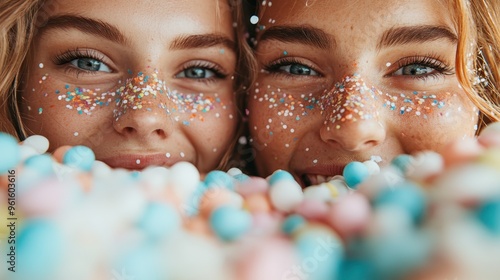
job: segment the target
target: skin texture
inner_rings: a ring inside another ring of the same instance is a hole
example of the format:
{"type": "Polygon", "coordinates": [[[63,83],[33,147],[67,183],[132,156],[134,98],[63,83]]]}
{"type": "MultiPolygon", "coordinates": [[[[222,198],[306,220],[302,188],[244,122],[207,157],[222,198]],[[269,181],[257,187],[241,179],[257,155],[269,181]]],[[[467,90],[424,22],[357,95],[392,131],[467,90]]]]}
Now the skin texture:
{"type": "Polygon", "coordinates": [[[216,168],[234,137],[237,123],[233,79],[236,62],[231,14],[227,1],[163,1],[134,2],[117,0],[107,1],[62,1],[48,1],[47,7],[53,7],[45,11],[42,26],[37,32],[27,66],[28,72],[24,79],[21,106],[22,118],[28,133],[45,135],[51,143],[51,150],[62,145],[85,145],[93,149],[97,159],[102,160],[114,167],[141,169],[149,165],[162,165],[169,166],[181,160],[194,163],[203,173],[216,168]],[[94,20],[101,24],[90,23],[82,27],[84,21],[94,20]],[[74,19],[67,16],[79,16],[87,19],[74,19]]]}
{"type": "Polygon", "coordinates": [[[387,165],[394,156],[403,153],[411,154],[423,150],[437,150],[453,139],[474,135],[477,122],[477,110],[464,94],[454,73],[457,34],[450,15],[444,4],[435,0],[415,1],[335,1],[317,0],[304,2],[275,1],[262,7],[258,28],[256,53],[261,71],[248,97],[249,125],[256,154],[256,165],[261,176],[267,176],[277,169],[289,170],[304,185],[318,182],[318,174],[327,177],[342,173],[344,166],[351,161],[364,161],[376,156],[382,157],[381,165],[387,165]],[[409,35],[408,28],[414,29],[409,35]]]}

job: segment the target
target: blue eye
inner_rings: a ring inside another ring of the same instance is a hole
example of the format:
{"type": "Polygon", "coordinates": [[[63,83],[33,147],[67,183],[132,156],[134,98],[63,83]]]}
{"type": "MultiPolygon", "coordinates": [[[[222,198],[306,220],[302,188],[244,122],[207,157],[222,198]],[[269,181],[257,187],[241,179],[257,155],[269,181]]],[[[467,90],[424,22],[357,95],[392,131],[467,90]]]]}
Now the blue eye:
{"type": "Polygon", "coordinates": [[[70,65],[71,64],[80,69],[87,71],[95,72],[99,71],[104,72],[112,72],[108,66],[99,60],[93,58],[87,57],[83,57],[81,58],[77,58],[70,61],[70,65]]]}
{"type": "Polygon", "coordinates": [[[211,78],[217,75],[213,71],[203,67],[191,67],[182,71],[178,74],[175,76],[178,78],[200,79],[204,79],[211,78]]]}
{"type": "Polygon", "coordinates": [[[410,65],[404,66],[395,71],[393,75],[408,75],[417,76],[430,74],[437,70],[429,66],[424,65],[420,64],[412,64],[410,65]]]}
{"type": "Polygon", "coordinates": [[[309,67],[305,65],[301,64],[298,64],[294,63],[295,64],[284,65],[279,67],[279,70],[295,75],[314,76],[318,76],[318,73],[309,67]]]}

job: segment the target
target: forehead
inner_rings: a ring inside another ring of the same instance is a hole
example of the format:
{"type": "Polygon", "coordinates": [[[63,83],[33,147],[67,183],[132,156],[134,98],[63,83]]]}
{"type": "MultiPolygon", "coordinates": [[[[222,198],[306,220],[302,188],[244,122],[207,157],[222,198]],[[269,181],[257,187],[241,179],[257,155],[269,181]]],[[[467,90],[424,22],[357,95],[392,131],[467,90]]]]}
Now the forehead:
{"type": "Polygon", "coordinates": [[[130,1],[126,0],[88,0],[84,1],[76,0],[50,0],[45,2],[39,14],[43,17],[40,21],[46,20],[51,17],[63,14],[72,14],[97,19],[114,25],[121,29],[128,30],[132,32],[152,30],[157,31],[167,30],[169,31],[176,30],[185,32],[191,29],[195,29],[196,33],[201,32],[214,32],[214,31],[232,34],[232,12],[227,0],[191,0],[187,1],[169,0],[130,1]]]}
{"type": "Polygon", "coordinates": [[[260,30],[275,25],[308,25],[325,30],[330,33],[335,34],[337,29],[344,29],[361,31],[369,33],[379,29],[386,29],[394,26],[431,24],[436,25],[445,25],[452,28],[453,18],[446,0],[356,0],[352,1],[338,0],[268,0],[265,5],[259,5],[260,30]]]}

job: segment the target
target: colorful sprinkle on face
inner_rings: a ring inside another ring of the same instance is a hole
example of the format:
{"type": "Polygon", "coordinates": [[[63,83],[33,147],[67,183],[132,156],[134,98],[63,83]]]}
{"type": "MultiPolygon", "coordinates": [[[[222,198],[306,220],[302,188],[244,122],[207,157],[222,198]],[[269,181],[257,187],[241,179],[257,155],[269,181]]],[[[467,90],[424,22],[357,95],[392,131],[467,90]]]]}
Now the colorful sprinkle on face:
{"type": "MultiPolygon", "coordinates": [[[[72,110],[76,110],[78,114],[82,114],[91,115],[97,108],[106,106],[115,105],[113,112],[116,121],[129,110],[139,110],[144,109],[151,112],[153,108],[160,108],[168,114],[189,114],[189,121],[182,120],[184,125],[189,125],[190,121],[197,119],[204,122],[204,118],[200,113],[207,113],[218,107],[226,110],[226,107],[217,94],[212,94],[208,96],[202,93],[182,93],[167,87],[166,82],[158,78],[158,71],[155,70],[153,74],[149,75],[139,72],[136,77],[127,79],[124,83],[119,81],[118,84],[122,84],[119,88],[113,91],[107,91],[103,92],[98,88],[91,89],[80,87],[73,87],[67,83],[64,87],[64,90],[55,90],[53,94],[57,95],[58,100],[66,102],[66,108],[72,110]]],[[[40,84],[44,82],[49,78],[47,73],[39,81],[40,84]]],[[[181,121],[178,117],[174,120],[181,121]]],[[[216,117],[220,117],[219,112],[216,117]]],[[[131,73],[131,69],[127,72],[131,73]]],[[[232,118],[232,114],[228,117],[232,118]]]]}

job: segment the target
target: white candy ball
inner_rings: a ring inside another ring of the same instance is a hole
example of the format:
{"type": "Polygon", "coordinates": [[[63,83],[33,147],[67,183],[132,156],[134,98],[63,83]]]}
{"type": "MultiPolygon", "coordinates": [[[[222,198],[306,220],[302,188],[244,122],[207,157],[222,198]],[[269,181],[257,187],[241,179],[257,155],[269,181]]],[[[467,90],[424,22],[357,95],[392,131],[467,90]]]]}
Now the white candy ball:
{"type": "Polygon", "coordinates": [[[20,145],[20,152],[21,162],[23,162],[30,157],[36,155],[40,154],[34,147],[27,145],[20,145]]]}
{"type": "Polygon", "coordinates": [[[424,151],[415,155],[412,160],[408,166],[406,171],[406,175],[410,178],[418,181],[422,181],[431,176],[439,173],[443,170],[444,166],[444,161],[441,155],[435,152],[431,151],[424,151]]]}
{"type": "Polygon", "coordinates": [[[178,162],[170,168],[170,171],[168,181],[169,186],[174,188],[174,189],[181,197],[184,200],[188,199],[199,184],[200,182],[200,174],[196,167],[192,164],[188,162],[178,162]]]}
{"type": "Polygon", "coordinates": [[[368,161],[364,161],[363,163],[368,169],[370,175],[372,175],[380,173],[380,167],[375,161],[371,160],[366,160],[368,161]]]}
{"type": "Polygon", "coordinates": [[[302,202],[304,198],[304,194],[300,186],[296,181],[290,180],[280,180],[273,185],[270,189],[269,195],[272,203],[275,208],[279,210],[284,212],[288,212],[292,210],[296,207],[302,202]]]}
{"type": "Polygon", "coordinates": [[[232,176],[233,178],[236,174],[237,175],[244,173],[238,168],[232,167],[234,168],[232,168],[227,171],[228,175],[232,176]]]}
{"type": "Polygon", "coordinates": [[[331,200],[331,191],[323,184],[322,184],[318,186],[313,186],[307,187],[304,191],[304,199],[308,200],[325,201],[325,202],[331,200]]]}
{"type": "Polygon", "coordinates": [[[46,153],[49,147],[49,142],[47,138],[43,136],[39,135],[33,135],[31,136],[30,136],[24,140],[22,145],[24,145],[29,146],[33,148],[40,154],[46,153]]]}

